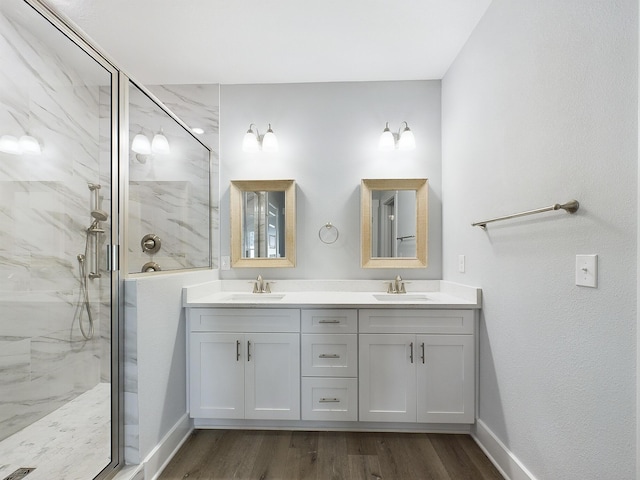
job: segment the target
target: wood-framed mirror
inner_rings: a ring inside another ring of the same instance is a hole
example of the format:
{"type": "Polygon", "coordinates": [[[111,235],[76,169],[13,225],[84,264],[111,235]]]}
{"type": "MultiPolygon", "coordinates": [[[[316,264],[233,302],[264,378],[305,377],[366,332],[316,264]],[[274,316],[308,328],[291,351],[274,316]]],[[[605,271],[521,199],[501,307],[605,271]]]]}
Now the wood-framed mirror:
{"type": "Polygon", "coordinates": [[[428,179],[422,179],[362,179],[361,185],[361,268],[427,268],[428,208],[428,179]]]}
{"type": "Polygon", "coordinates": [[[231,267],[269,268],[274,267],[294,267],[296,262],[296,247],[295,243],[296,219],[295,184],[294,180],[233,180],[230,187],[231,267]]]}

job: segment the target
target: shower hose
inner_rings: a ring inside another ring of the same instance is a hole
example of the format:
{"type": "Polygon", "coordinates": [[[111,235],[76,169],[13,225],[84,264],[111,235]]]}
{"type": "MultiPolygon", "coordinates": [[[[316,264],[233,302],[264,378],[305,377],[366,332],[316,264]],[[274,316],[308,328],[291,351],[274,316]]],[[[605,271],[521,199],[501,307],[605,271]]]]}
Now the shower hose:
{"type": "Polygon", "coordinates": [[[85,253],[77,255],[79,276],[80,278],[80,287],[77,306],[73,317],[78,319],[79,328],[83,337],[87,340],[92,339],[94,334],[94,322],[89,299],[88,286],[88,278],[85,261],[87,257],[90,233],[86,232],[85,253]],[[85,327],[83,323],[83,312],[86,311],[88,323],[88,330],[85,330],[85,327]]]}

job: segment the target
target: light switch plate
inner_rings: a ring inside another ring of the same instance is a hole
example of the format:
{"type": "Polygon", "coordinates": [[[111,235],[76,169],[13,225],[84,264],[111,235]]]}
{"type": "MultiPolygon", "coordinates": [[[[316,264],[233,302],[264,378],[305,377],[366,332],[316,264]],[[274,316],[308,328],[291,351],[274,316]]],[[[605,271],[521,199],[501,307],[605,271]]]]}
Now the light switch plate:
{"type": "Polygon", "coordinates": [[[458,269],[459,273],[465,273],[465,263],[466,263],[465,259],[465,255],[459,255],[458,258],[458,269]]]}
{"type": "Polygon", "coordinates": [[[577,286],[581,286],[597,288],[598,266],[597,255],[576,255],[575,282],[577,286]]]}
{"type": "Polygon", "coordinates": [[[228,256],[221,256],[221,270],[229,270],[230,268],[230,257],[228,256]]]}

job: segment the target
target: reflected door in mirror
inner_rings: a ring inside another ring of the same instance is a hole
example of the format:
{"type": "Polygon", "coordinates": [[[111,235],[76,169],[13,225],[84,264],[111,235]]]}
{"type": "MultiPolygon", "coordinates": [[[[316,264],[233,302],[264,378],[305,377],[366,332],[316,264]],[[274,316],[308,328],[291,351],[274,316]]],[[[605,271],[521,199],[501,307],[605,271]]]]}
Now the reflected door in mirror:
{"type": "Polygon", "coordinates": [[[416,258],[416,220],[417,216],[416,207],[416,190],[372,190],[371,211],[372,224],[371,247],[372,257],[379,258],[395,258],[399,257],[410,258],[416,258]]]}
{"type": "Polygon", "coordinates": [[[242,230],[243,258],[282,258],[286,257],[285,234],[285,191],[245,191],[243,195],[244,224],[242,230]]]}

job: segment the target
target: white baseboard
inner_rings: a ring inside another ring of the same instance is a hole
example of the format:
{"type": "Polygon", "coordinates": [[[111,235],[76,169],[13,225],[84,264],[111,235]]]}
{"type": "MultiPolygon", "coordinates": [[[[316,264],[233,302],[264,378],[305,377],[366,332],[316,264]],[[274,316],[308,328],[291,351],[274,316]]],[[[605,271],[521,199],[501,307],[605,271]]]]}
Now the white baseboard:
{"type": "Polygon", "coordinates": [[[472,433],[472,437],[504,477],[508,480],[537,480],[518,459],[486,425],[481,420],[477,420],[475,428],[472,433]]]}
{"type": "Polygon", "coordinates": [[[143,463],[144,467],[144,479],[149,480],[157,480],[162,472],[169,462],[192,433],[193,426],[188,414],[185,413],[180,419],[154,448],[145,459],[143,463]]]}

